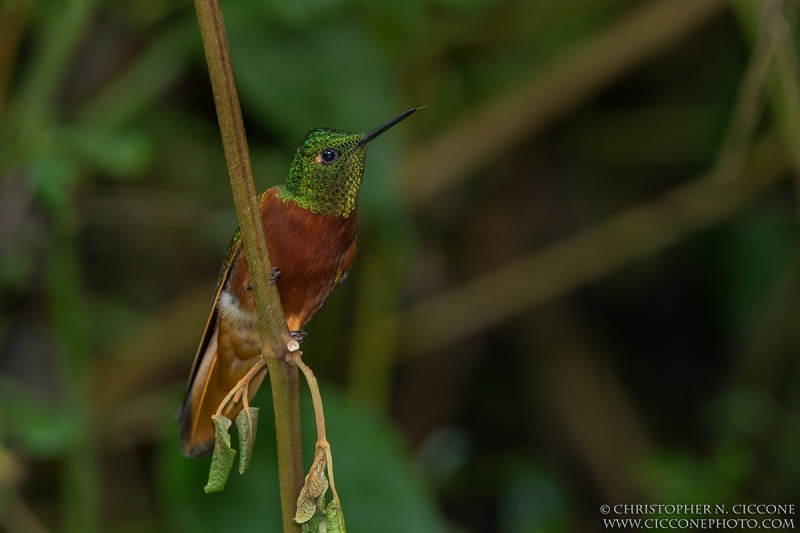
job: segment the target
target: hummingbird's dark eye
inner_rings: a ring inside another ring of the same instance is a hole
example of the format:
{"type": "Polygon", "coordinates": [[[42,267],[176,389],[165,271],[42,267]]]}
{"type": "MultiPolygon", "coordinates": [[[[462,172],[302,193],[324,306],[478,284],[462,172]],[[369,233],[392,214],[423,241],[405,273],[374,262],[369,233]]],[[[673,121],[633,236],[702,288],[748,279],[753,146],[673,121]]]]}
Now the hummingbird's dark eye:
{"type": "Polygon", "coordinates": [[[326,148],[320,153],[321,162],[326,165],[329,165],[336,161],[341,154],[336,150],[331,148],[326,148]]]}

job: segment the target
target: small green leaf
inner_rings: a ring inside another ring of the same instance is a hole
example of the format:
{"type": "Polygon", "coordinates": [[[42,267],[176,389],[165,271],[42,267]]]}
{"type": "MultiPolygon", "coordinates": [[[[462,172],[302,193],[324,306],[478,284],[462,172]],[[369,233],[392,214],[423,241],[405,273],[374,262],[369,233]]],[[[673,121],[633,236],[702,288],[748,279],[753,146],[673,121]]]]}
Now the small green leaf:
{"type": "Polygon", "coordinates": [[[231,448],[228,430],[231,425],[231,420],[224,416],[213,415],[212,417],[216,430],[215,444],[213,452],[212,461],[207,484],[204,488],[206,493],[222,491],[224,488],[233,465],[234,458],[237,452],[231,448]]]}
{"type": "Polygon", "coordinates": [[[307,522],[302,524],[302,533],[328,533],[326,519],[326,515],[315,515],[307,522]]]}
{"type": "Polygon", "coordinates": [[[86,430],[86,415],[75,407],[70,405],[56,406],[49,406],[30,389],[7,379],[0,378],[0,420],[3,436],[13,442],[16,449],[23,451],[26,456],[34,458],[51,458],[66,453],[81,442],[81,436],[86,430]]]}
{"type": "Polygon", "coordinates": [[[236,422],[239,434],[240,456],[239,469],[239,473],[242,474],[249,468],[256,438],[259,409],[258,407],[250,407],[248,410],[242,409],[236,419],[236,422]]]}
{"type": "Polygon", "coordinates": [[[335,499],[328,504],[326,511],[326,533],[346,533],[346,529],[340,501],[335,499]]]}

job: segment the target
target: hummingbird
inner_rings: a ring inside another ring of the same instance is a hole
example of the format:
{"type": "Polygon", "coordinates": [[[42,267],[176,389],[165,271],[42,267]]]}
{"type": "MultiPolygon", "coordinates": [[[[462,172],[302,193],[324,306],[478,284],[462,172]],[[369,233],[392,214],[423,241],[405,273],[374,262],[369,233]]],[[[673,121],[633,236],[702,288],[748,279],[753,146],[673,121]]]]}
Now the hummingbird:
{"type": "MultiPolygon", "coordinates": [[[[357,221],[357,204],[364,171],[367,150],[374,139],[415,112],[418,108],[412,108],[366,134],[323,128],[311,130],[296,150],[286,184],[268,189],[259,196],[260,211],[270,259],[274,266],[268,281],[276,284],[288,326],[293,338],[300,342],[306,337],[303,327],[321,308],[336,286],[343,282],[349,273],[356,251],[357,221]]],[[[215,429],[211,418],[229,392],[257,362],[261,354],[261,342],[251,280],[238,227],[231,240],[226,258],[221,268],[206,324],[190,375],[184,401],[176,416],[179,421],[180,450],[186,457],[199,457],[212,450],[215,440],[215,429]]],[[[253,398],[266,374],[265,368],[253,376],[248,388],[248,400],[253,398]]],[[[243,401],[228,402],[221,414],[232,420],[242,408],[243,401]]]]}

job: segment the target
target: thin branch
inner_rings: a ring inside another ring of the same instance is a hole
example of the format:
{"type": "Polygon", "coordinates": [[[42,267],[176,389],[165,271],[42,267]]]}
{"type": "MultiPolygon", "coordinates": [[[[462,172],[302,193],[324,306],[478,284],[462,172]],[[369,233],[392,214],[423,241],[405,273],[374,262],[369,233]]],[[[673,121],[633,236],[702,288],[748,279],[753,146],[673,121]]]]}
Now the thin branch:
{"type": "Polygon", "coordinates": [[[714,178],[723,183],[728,183],[739,178],[758,122],[763,113],[766,97],[764,90],[768,72],[774,56],[775,47],[778,36],[774,26],[781,14],[771,7],[765,4],[757,38],[740,87],[732,119],[717,160],[714,178]]]}
{"type": "Polygon", "coordinates": [[[15,484],[10,484],[4,487],[3,495],[4,499],[4,508],[0,514],[0,523],[8,533],[51,533],[33,511],[20,493],[15,484]]]}
{"type": "Polygon", "coordinates": [[[277,289],[267,281],[272,268],[264,235],[249,153],[224,24],[218,0],[194,0],[204,45],[237,214],[242,234],[244,249],[253,285],[262,345],[262,357],[266,357],[272,388],[275,416],[283,524],[285,532],[300,531],[299,526],[291,521],[295,511],[296,498],[303,484],[299,405],[299,387],[297,370],[289,365],[283,358],[289,344],[294,342],[289,333],[277,289]]]}
{"type": "Polygon", "coordinates": [[[800,180],[800,66],[794,46],[794,38],[789,24],[783,12],[783,2],[779,0],[767,0],[754,2],[750,0],[730,0],[744,32],[757,43],[760,39],[762,33],[767,32],[775,40],[770,82],[770,106],[797,178],[800,180]]]}
{"type": "Polygon", "coordinates": [[[289,355],[288,360],[291,364],[298,367],[303,373],[308,383],[311,394],[315,414],[315,418],[317,433],[317,452],[322,451],[324,452],[327,465],[329,482],[333,494],[334,500],[339,500],[338,494],[335,485],[331,448],[326,436],[326,429],[323,404],[318,382],[311,368],[306,365],[302,359],[302,352],[296,351],[289,355]]]}
{"type": "Polygon", "coordinates": [[[0,9],[0,118],[2,118],[8,90],[16,63],[17,55],[30,5],[28,0],[7,1],[0,9]]]}
{"type": "Polygon", "coordinates": [[[773,113],[777,117],[777,121],[794,168],[796,180],[800,180],[800,65],[794,44],[794,38],[789,24],[781,10],[776,22],[777,46],[775,66],[777,71],[778,80],[773,89],[773,113]]]}

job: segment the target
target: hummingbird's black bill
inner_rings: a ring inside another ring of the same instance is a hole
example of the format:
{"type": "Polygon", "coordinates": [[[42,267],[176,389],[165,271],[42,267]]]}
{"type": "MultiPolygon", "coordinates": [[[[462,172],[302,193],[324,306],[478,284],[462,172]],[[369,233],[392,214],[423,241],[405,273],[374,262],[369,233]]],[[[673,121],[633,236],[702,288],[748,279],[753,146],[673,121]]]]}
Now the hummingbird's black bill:
{"type": "Polygon", "coordinates": [[[370,142],[390,128],[402,121],[419,109],[423,108],[424,107],[412,108],[402,113],[388,122],[365,134],[364,138],[360,141],[359,146],[362,146],[370,142]]]}

